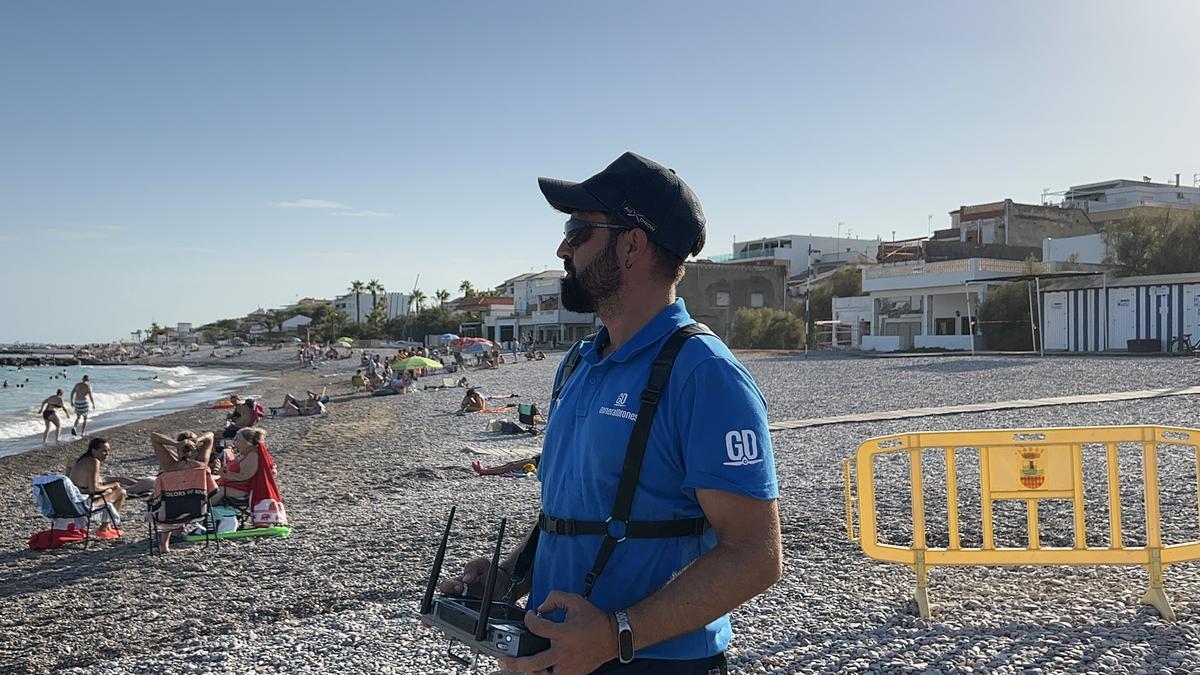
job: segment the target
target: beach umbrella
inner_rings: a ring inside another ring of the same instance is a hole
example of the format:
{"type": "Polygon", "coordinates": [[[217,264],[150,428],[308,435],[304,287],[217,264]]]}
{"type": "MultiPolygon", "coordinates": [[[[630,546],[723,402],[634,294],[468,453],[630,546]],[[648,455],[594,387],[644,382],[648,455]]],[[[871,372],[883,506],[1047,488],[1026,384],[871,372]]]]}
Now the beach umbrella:
{"type": "Polygon", "coordinates": [[[337,342],[352,343],[353,343],[354,340],[352,338],[345,336],[338,338],[337,342]]]}
{"type": "Polygon", "coordinates": [[[468,354],[482,353],[491,351],[494,345],[490,342],[484,343],[475,343],[468,346],[462,350],[463,353],[468,354]]]}
{"type": "Polygon", "coordinates": [[[442,364],[434,360],[417,356],[413,356],[396,362],[391,365],[392,370],[423,369],[421,368],[432,369],[443,368],[442,364]]]}
{"type": "Polygon", "coordinates": [[[451,341],[459,339],[459,336],[452,333],[445,333],[439,336],[439,341],[451,341]]]}

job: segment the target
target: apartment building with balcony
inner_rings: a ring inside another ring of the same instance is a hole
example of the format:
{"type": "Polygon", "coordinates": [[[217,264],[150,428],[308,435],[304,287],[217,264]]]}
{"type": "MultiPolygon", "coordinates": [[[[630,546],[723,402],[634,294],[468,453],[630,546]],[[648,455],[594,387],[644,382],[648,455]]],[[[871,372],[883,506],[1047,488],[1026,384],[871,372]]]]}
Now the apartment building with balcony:
{"type": "Polygon", "coordinates": [[[733,243],[732,253],[710,256],[710,261],[718,263],[752,264],[760,262],[785,261],[787,268],[787,274],[792,277],[807,276],[810,266],[820,271],[830,269],[845,264],[855,264],[876,260],[881,242],[876,239],[863,239],[849,236],[851,228],[847,228],[847,236],[783,235],[733,243]]]}
{"type": "Polygon", "coordinates": [[[502,344],[510,341],[532,339],[535,343],[555,345],[571,343],[597,330],[599,324],[594,314],[569,311],[561,307],[561,283],[564,272],[557,270],[549,270],[543,272],[522,274],[506,280],[500,285],[507,297],[511,299],[511,305],[505,310],[491,311],[481,317],[484,335],[502,344]]]}
{"type": "MultiPolygon", "coordinates": [[[[984,347],[976,319],[979,306],[986,301],[989,291],[1005,283],[1007,278],[1025,273],[1028,267],[1021,261],[981,258],[929,262],[923,261],[882,264],[863,268],[862,290],[871,300],[871,326],[863,328],[860,347],[867,351],[902,351],[925,348],[969,351],[984,347]]],[[[841,320],[835,312],[835,320],[841,320]]]]}
{"type": "Polygon", "coordinates": [[[334,308],[346,314],[349,323],[365,323],[373,307],[373,303],[380,305],[386,305],[386,321],[410,312],[410,295],[398,292],[387,292],[373,296],[368,292],[361,293],[350,293],[336,298],[333,302],[334,308]]]}

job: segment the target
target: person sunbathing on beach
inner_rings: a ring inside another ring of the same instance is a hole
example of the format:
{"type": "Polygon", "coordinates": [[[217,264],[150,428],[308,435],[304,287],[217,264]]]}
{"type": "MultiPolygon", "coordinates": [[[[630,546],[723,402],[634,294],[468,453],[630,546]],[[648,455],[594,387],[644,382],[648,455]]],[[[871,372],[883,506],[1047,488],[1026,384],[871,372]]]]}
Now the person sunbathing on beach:
{"type": "Polygon", "coordinates": [[[363,391],[367,388],[367,384],[360,368],[351,378],[351,383],[355,392],[363,391]]]}
{"type": "Polygon", "coordinates": [[[540,462],[541,452],[529,458],[517,460],[493,467],[486,467],[478,460],[472,461],[471,466],[479,476],[501,475],[512,473],[535,473],[540,462]]]}
{"type": "MultiPolygon", "coordinates": [[[[119,513],[125,503],[128,493],[121,483],[114,479],[103,480],[101,476],[101,464],[110,457],[112,452],[111,446],[104,438],[94,437],[89,442],[87,449],[67,471],[68,478],[83,492],[91,496],[92,504],[97,505],[107,502],[119,513]]],[[[121,533],[109,520],[105,519],[94,534],[98,539],[109,539],[119,537],[121,533]]]]}
{"type": "Polygon", "coordinates": [[[55,394],[45,399],[42,403],[38,412],[45,423],[45,428],[42,442],[43,446],[46,442],[51,425],[55,426],[55,436],[56,444],[60,444],[61,426],[58,414],[59,409],[65,411],[65,404],[63,398],[64,389],[57,389],[55,394]]]}
{"type": "Polygon", "coordinates": [[[308,390],[306,400],[302,402],[295,397],[289,394],[285,394],[285,398],[283,404],[280,408],[273,408],[272,413],[277,415],[286,416],[307,416],[325,413],[325,406],[320,400],[320,394],[308,390]]]}
{"type": "Polygon", "coordinates": [[[476,388],[470,388],[461,402],[459,411],[460,413],[481,412],[486,406],[485,401],[483,397],[476,388]]]}

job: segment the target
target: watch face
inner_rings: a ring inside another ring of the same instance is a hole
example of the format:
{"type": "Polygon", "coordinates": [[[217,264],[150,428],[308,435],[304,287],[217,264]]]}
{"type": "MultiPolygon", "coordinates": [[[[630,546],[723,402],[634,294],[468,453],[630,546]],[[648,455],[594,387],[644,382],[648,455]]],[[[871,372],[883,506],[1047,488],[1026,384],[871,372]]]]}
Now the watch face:
{"type": "Polygon", "coordinates": [[[628,630],[622,630],[618,632],[619,654],[619,660],[622,662],[628,662],[632,660],[634,651],[633,646],[633,638],[632,631],[628,630]]]}

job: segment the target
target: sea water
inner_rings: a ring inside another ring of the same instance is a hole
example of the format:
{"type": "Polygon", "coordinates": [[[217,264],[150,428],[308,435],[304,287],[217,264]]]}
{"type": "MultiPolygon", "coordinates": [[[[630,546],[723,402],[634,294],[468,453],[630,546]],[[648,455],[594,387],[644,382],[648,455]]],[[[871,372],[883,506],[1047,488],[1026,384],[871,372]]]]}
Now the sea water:
{"type": "MultiPolygon", "coordinates": [[[[141,419],[177,411],[205,402],[210,402],[244,386],[254,379],[251,372],[221,368],[208,368],[129,366],[82,366],[66,367],[46,366],[28,367],[0,366],[0,389],[0,456],[15,454],[39,444],[45,425],[38,411],[42,402],[61,388],[69,415],[59,414],[63,441],[71,439],[70,427],[75,418],[70,399],[71,388],[86,374],[90,377],[95,405],[89,413],[88,434],[141,419]]],[[[48,442],[53,443],[54,429],[52,425],[48,442]]]]}

